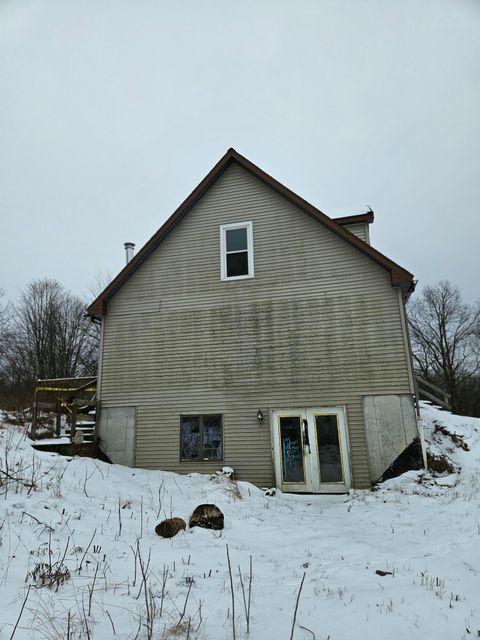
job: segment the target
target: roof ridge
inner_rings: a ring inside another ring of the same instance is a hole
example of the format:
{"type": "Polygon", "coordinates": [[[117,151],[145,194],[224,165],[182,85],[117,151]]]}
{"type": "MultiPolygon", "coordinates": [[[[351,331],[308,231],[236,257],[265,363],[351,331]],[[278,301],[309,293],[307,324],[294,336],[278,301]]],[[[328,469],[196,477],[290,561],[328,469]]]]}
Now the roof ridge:
{"type": "Polygon", "coordinates": [[[392,286],[401,286],[406,295],[414,287],[413,275],[405,269],[353,234],[347,229],[268,174],[234,149],[230,147],[204,178],[157,231],[152,236],[143,246],[140,250],[91,304],[87,309],[88,316],[101,316],[107,314],[107,303],[156,248],[212,186],[230,165],[233,161],[237,162],[240,166],[273,189],[297,207],[312,217],[369,257],[391,273],[392,286]]]}

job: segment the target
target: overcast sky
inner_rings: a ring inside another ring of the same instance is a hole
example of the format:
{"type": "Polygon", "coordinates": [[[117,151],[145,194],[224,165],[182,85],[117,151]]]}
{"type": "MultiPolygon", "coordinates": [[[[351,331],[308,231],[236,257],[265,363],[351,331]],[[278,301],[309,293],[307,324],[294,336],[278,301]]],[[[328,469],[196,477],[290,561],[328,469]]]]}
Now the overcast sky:
{"type": "Polygon", "coordinates": [[[421,286],[447,278],[460,285],[468,301],[480,299],[480,2],[476,0],[256,0],[174,1],[0,0],[0,286],[12,300],[30,280],[46,276],[58,279],[74,292],[86,295],[99,273],[116,273],[124,264],[123,241],[143,244],[231,146],[326,213],[333,216],[362,212],[370,204],[376,216],[371,232],[373,245],[414,273],[421,286]]]}

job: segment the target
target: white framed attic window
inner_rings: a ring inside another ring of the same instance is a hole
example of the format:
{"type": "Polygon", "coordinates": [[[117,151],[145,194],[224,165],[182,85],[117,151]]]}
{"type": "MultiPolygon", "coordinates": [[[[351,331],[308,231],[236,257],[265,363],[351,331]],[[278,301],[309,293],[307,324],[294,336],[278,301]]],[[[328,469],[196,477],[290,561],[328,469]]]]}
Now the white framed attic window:
{"type": "Polygon", "coordinates": [[[236,280],[250,278],[254,277],[253,233],[253,223],[250,221],[238,223],[220,225],[221,280],[236,280]]]}

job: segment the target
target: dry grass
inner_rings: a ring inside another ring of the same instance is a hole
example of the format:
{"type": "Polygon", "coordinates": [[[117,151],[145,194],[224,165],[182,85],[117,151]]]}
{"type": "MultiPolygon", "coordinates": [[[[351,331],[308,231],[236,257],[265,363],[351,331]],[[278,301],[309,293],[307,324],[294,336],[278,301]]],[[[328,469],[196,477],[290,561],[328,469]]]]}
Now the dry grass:
{"type": "Polygon", "coordinates": [[[437,424],[434,430],[434,434],[440,433],[445,436],[449,437],[454,445],[459,448],[461,448],[465,451],[469,451],[469,448],[463,437],[455,433],[451,433],[447,428],[442,425],[437,424]]]}
{"type": "Polygon", "coordinates": [[[442,455],[436,456],[427,451],[427,464],[429,470],[439,474],[446,473],[451,474],[455,472],[455,468],[450,460],[446,456],[442,455]]]}
{"type": "Polygon", "coordinates": [[[32,571],[28,575],[32,580],[35,586],[40,587],[47,587],[58,591],[59,587],[63,585],[71,576],[70,571],[66,565],[62,563],[56,563],[52,565],[45,563],[38,563],[32,571]]]}

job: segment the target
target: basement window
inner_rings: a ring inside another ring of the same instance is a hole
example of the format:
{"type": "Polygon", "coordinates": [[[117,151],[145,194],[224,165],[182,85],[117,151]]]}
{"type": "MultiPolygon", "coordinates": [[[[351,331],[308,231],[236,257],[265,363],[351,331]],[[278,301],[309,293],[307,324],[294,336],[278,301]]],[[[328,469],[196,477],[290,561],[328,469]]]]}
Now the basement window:
{"type": "Polygon", "coordinates": [[[253,242],[253,223],[250,221],[239,223],[229,224],[220,226],[221,268],[221,280],[236,280],[254,277],[253,242]]]}
{"type": "Polygon", "coordinates": [[[223,459],[223,427],[221,415],[186,415],[180,417],[180,461],[218,461],[223,459]]]}

